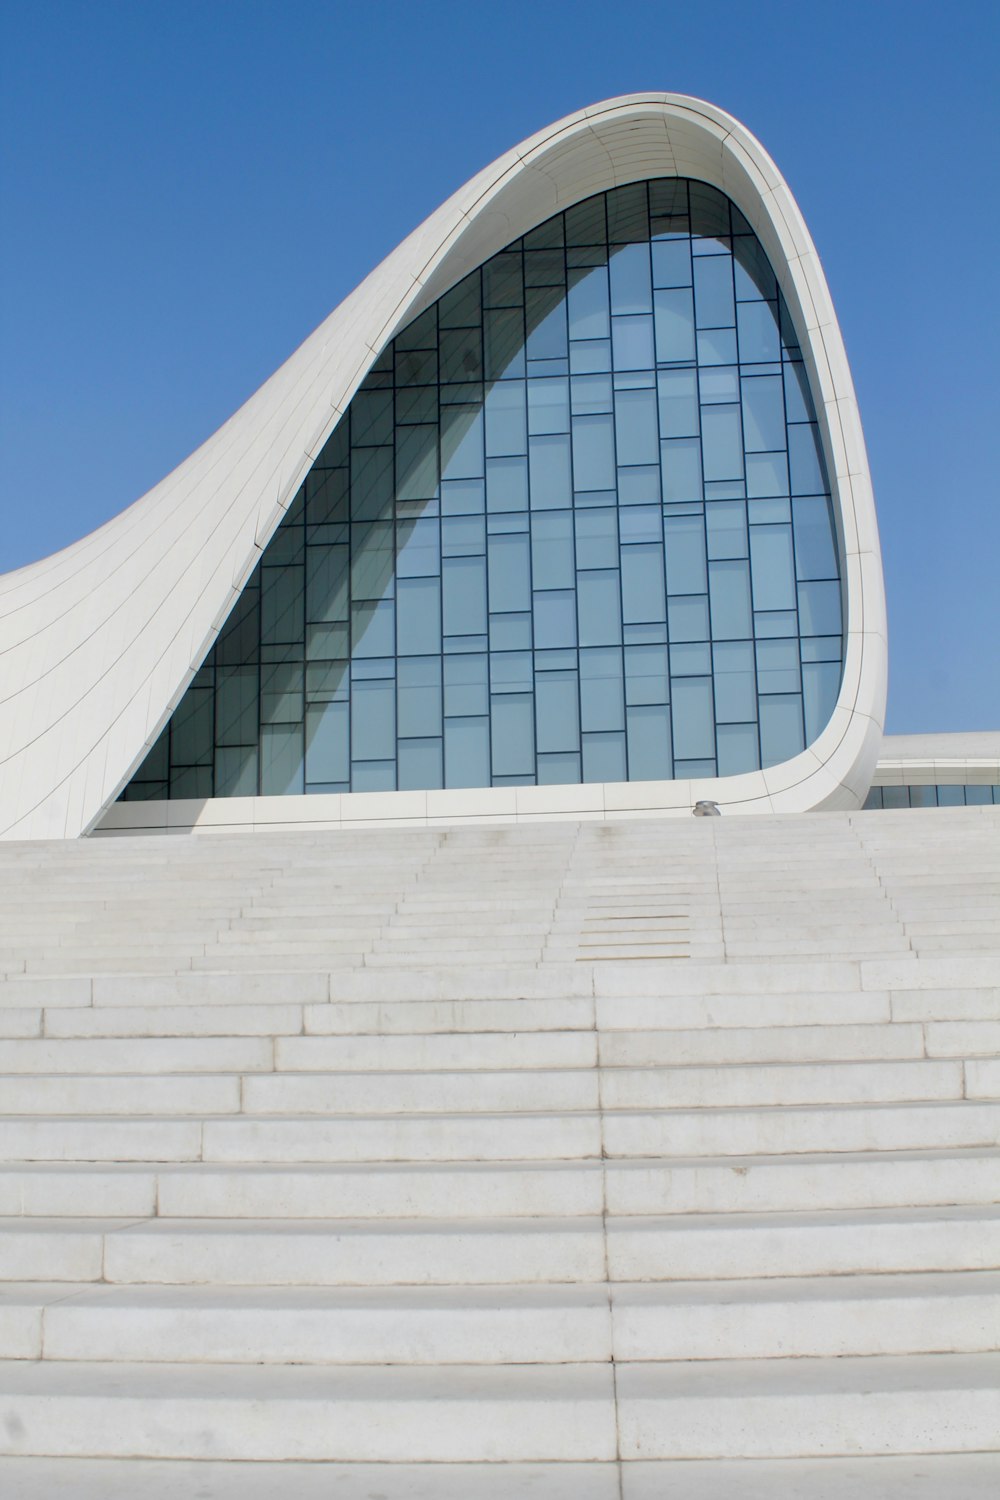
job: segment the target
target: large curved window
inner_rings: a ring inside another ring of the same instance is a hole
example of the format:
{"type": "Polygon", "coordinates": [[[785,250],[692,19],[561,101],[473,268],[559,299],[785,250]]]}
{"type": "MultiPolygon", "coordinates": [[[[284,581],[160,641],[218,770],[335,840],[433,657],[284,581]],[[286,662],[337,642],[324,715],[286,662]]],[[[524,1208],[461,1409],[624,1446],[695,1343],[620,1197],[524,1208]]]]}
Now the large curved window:
{"type": "Polygon", "coordinates": [[[821,732],[835,704],[843,665],[840,572],[829,488],[800,348],[770,266],[747,222],[721,193],[698,181],[654,179],[595,196],[543,224],[488,261],[409,325],[381,355],[317,460],[211,652],[124,795],[131,798],[408,789],[730,775],[791,758],[821,732]]]}

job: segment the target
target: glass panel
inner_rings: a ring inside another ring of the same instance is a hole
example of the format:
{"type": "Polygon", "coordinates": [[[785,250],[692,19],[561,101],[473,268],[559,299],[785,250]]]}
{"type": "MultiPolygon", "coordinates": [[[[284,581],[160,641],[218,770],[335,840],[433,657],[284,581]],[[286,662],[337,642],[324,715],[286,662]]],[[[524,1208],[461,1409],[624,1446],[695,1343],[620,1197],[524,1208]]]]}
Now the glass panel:
{"type": "Polygon", "coordinates": [[[304,791],[303,760],[303,728],[301,724],[296,726],[263,727],[261,731],[261,795],[298,795],[304,791]]]}
{"type": "Polygon", "coordinates": [[[822,494],[826,489],[819,446],[818,430],[814,424],[788,426],[789,463],[792,493],[797,495],[822,494]]]}
{"type": "Polygon", "coordinates": [[[757,715],[757,694],[754,661],[754,648],[750,642],[717,643],[713,648],[713,658],[716,718],[719,724],[747,722],[755,720],[757,715]]]}
{"type": "Polygon", "coordinates": [[[507,535],[497,535],[489,537],[489,558],[488,579],[491,603],[494,610],[526,611],[531,608],[531,574],[529,538],[526,533],[507,535]]]}
{"type": "Polygon", "coordinates": [[[757,726],[753,724],[719,724],[717,728],[717,769],[720,776],[737,775],[759,769],[759,755],[757,726]]]}
{"type": "Polygon", "coordinates": [[[536,436],[529,440],[529,465],[531,504],[533,509],[549,508],[556,509],[567,508],[571,503],[572,487],[569,436],[536,436]]]}
{"type": "Polygon", "coordinates": [[[351,726],[351,751],[353,760],[389,760],[395,754],[395,684],[390,680],[376,681],[356,681],[352,683],[351,726]]]}
{"type": "Polygon", "coordinates": [[[704,476],[706,482],[743,478],[743,448],[739,407],[735,405],[703,405],[701,411],[704,476]]]}
{"type": "MultiPolygon", "coordinates": [[[[535,589],[573,589],[575,578],[572,511],[541,512],[533,518],[531,536],[531,576],[535,589]]],[[[491,576],[491,597],[496,597],[491,576]]]]}
{"type": "Polygon", "coordinates": [[[654,362],[653,327],[652,319],[647,316],[612,317],[612,345],[614,370],[637,370],[650,368],[654,362]]]}
{"type": "Polygon", "coordinates": [[[840,582],[805,582],[799,585],[798,600],[800,627],[803,635],[826,635],[839,634],[841,630],[840,582]]]}
{"type": "Polygon", "coordinates": [[[438,655],[426,657],[413,657],[401,660],[397,666],[398,679],[397,696],[398,734],[403,737],[436,736],[441,734],[442,712],[441,663],[438,655]]]}
{"type": "Polygon", "coordinates": [[[638,465],[656,464],[659,459],[659,439],[655,390],[640,390],[618,391],[615,396],[615,429],[617,449],[617,461],[619,465],[638,465]]]}
{"type": "MultiPolygon", "coordinates": [[[[541,649],[569,647],[576,644],[577,630],[575,599],[572,590],[535,592],[533,599],[535,645],[541,649]]],[[[583,575],[589,577],[600,575],[583,575]]]]}
{"type": "MultiPolygon", "coordinates": [[[[647,243],[634,243],[615,250],[609,261],[612,314],[631,314],[651,312],[652,302],[650,254],[647,243]]],[[[590,334],[583,336],[601,336],[590,334]]]]}
{"type": "Polygon", "coordinates": [[[735,323],[735,309],[733,285],[732,262],[728,256],[697,257],[694,262],[694,284],[698,326],[707,328],[730,327],[735,323]]]}
{"type": "Polygon", "coordinates": [[[802,699],[797,695],[783,695],[771,697],[763,696],[759,699],[760,721],[761,763],[764,768],[792,758],[804,749],[802,710],[802,699]]]}
{"type": "Polygon", "coordinates": [[[621,642],[622,621],[620,600],[619,577],[616,571],[596,571],[580,572],[577,583],[579,610],[580,646],[591,646],[617,644],[621,642]]]}
{"type": "Polygon", "coordinates": [[[839,661],[802,664],[803,705],[804,709],[806,742],[811,743],[817,739],[829,721],[837,702],[841,674],[839,661]]]}
{"type": "Polygon", "coordinates": [[[619,650],[580,650],[580,681],[581,727],[585,732],[624,729],[624,705],[622,656],[619,650]]]}
{"type": "Polygon", "coordinates": [[[505,381],[493,385],[487,392],[485,408],[485,428],[486,452],[489,457],[505,455],[522,455],[527,453],[527,431],[525,415],[525,387],[522,381],[505,381]]]}
{"type": "Polygon", "coordinates": [[[700,517],[668,516],[664,522],[667,584],[669,594],[703,593],[707,587],[704,525],[700,517]]]}
{"type": "Polygon", "coordinates": [[[578,510],[575,517],[576,547],[576,561],[578,569],[604,568],[616,566],[618,559],[618,531],[616,510],[609,508],[578,510]]]}
{"type": "Polygon", "coordinates": [[[758,610],[787,610],[795,607],[795,575],[792,548],[791,526],[751,526],[750,531],[750,547],[752,566],[754,607],[758,610]]]}
{"type": "Polygon", "coordinates": [[[623,781],[626,777],[626,746],[624,734],[583,734],[582,758],[583,764],[583,779],[584,783],[623,781]]]}
{"type": "Polygon", "coordinates": [[[569,383],[567,378],[539,378],[528,381],[528,431],[533,434],[540,433],[560,433],[569,431],[569,383]]]}
{"type": "Polygon", "coordinates": [[[531,693],[494,696],[491,700],[491,722],[492,766],[494,775],[527,774],[534,771],[534,719],[531,693]]]}
{"type": "Polygon", "coordinates": [[[486,563],[484,558],[450,558],[442,561],[443,628],[445,635],[476,635],[486,632],[486,563]]]}
{"type": "Polygon", "coordinates": [[[746,560],[712,561],[709,565],[709,577],[712,633],[715,640],[723,640],[749,638],[753,634],[750,583],[750,566],[746,560]]]}
{"type": "Polygon", "coordinates": [[[662,645],[629,646],[625,652],[626,700],[629,705],[661,704],[669,701],[669,685],[666,646],[662,645]]]}
{"type": "Polygon", "coordinates": [[[782,380],[780,376],[763,376],[742,380],[743,417],[746,452],[783,449],[785,445],[785,424],[782,380]]]}
{"type": "Polygon", "coordinates": [[[630,707],[627,711],[627,741],[629,778],[633,780],[652,780],[669,778],[671,774],[671,745],[670,710],[667,705],[630,707]]]}
{"type": "Polygon", "coordinates": [[[833,529],[833,519],[829,500],[823,496],[796,499],[792,503],[794,528],[796,569],[799,580],[833,579],[837,576],[836,548],[833,529]]]}
{"type": "Polygon", "coordinates": [[[613,489],[615,482],[615,461],[613,420],[610,415],[574,416],[572,433],[574,482],[577,491],[606,490],[613,489]]]}
{"type": "Polygon", "coordinates": [[[676,759],[697,759],[715,757],[714,715],[711,679],[689,678],[677,678],[672,683],[673,752],[676,759]]]}
{"type": "Polygon", "coordinates": [[[570,272],[568,295],[569,336],[571,340],[588,339],[604,339],[610,337],[609,295],[607,270],[602,266],[570,272]]]}
{"type": "Polygon", "coordinates": [[[579,690],[576,672],[543,672],[536,677],[535,692],[537,727],[538,752],[576,751],[579,746],[579,690]]]}
{"type": "Polygon", "coordinates": [[[691,290],[656,290],[654,297],[655,339],[656,359],[662,363],[695,360],[694,310],[691,290]]]}
{"type": "Polygon", "coordinates": [[[780,338],[776,314],[777,304],[764,301],[751,302],[740,302],[737,306],[737,325],[740,360],[744,363],[777,361],[781,358],[780,338]]]}
{"type": "Polygon", "coordinates": [[[666,619],[663,552],[660,544],[643,544],[623,547],[621,555],[621,579],[623,620],[629,623],[661,621],[666,619]]]}
{"type": "Polygon", "coordinates": [[[320,707],[310,708],[306,710],[306,742],[305,777],[307,782],[336,783],[348,783],[350,778],[349,708],[348,702],[331,702],[320,707]]]}
{"type": "Polygon", "coordinates": [[[437,789],[443,786],[443,748],[441,739],[400,740],[398,750],[398,789],[403,790],[437,789]]]}

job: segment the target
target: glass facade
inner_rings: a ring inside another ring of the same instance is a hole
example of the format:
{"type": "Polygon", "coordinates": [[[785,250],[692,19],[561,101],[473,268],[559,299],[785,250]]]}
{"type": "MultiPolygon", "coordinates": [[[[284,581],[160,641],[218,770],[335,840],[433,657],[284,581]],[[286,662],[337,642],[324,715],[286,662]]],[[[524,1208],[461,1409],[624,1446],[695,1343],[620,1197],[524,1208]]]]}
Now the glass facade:
{"type": "Polygon", "coordinates": [[[380,790],[723,776],[766,767],[797,754],[823,730],[837,699],[843,660],[839,551],[825,465],[801,350],[770,266],[749,225],[725,196],[702,182],[657,178],[598,195],[549,220],[492,258],[413,321],[380,356],[311,470],[215,644],[124,796],[128,799],[380,790]]]}
{"type": "Polygon", "coordinates": [[[864,809],[887,809],[995,805],[1000,805],[1000,785],[948,784],[930,785],[901,785],[872,787],[864,804],[864,809]]]}

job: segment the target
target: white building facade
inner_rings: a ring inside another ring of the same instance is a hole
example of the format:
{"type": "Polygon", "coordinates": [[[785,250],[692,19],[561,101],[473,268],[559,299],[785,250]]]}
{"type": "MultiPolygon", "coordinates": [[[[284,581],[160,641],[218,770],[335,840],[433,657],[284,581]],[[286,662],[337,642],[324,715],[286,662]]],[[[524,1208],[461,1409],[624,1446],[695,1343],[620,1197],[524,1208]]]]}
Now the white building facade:
{"type": "Polygon", "coordinates": [[[663,93],[615,99],[561,120],[486,168],[402,243],[214,437],[131,509],[69,549],[0,580],[0,831],[8,838],[76,836],[92,830],[686,814],[703,799],[730,813],[853,808],[865,802],[880,753],[886,686],[885,609],[874,504],[851,377],[820,263],[790,192],[762,147],[731,117],[697,100],[663,93]]]}

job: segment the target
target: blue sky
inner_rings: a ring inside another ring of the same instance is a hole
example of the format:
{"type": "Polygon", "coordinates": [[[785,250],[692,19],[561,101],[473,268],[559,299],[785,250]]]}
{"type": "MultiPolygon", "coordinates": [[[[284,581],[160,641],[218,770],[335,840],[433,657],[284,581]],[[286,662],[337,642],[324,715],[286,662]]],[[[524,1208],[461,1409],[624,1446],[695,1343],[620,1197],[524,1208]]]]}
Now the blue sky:
{"type": "Polygon", "coordinates": [[[0,570],[22,565],[87,533],[143,493],[209,435],[403,236],[477,169],[539,127],[589,102],[638,89],[668,89],[708,98],[737,116],[764,142],[796,193],[826,269],[859,393],[880,517],[890,615],[890,731],[1000,728],[1000,424],[996,84],[1000,54],[999,0],[803,0],[505,1],[409,0],[2,0],[0,17],[0,570]]]}

